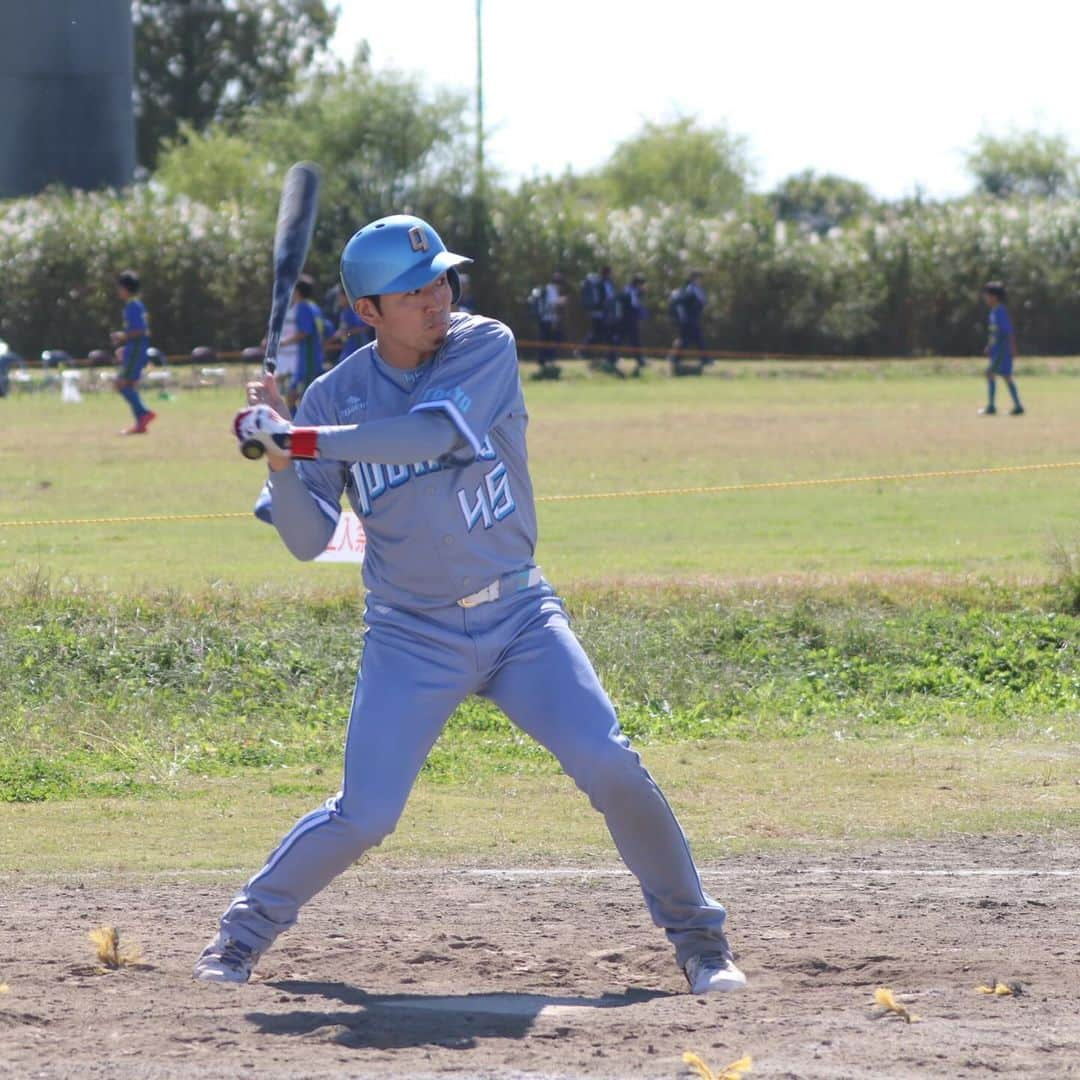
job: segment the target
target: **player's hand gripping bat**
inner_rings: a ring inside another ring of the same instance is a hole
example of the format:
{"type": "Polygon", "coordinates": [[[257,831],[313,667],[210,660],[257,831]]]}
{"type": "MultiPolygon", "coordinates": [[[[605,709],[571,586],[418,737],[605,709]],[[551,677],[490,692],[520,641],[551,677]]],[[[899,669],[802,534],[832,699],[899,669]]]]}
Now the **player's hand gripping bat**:
{"type": "MultiPolygon", "coordinates": [[[[316,216],[320,179],[319,167],[309,162],[299,162],[290,167],[285,177],[279,204],[274,243],[274,277],[271,306],[263,364],[264,374],[274,374],[276,370],[276,357],[284,319],[296,282],[304,266],[311,240],[316,216]]],[[[259,441],[249,439],[241,442],[241,451],[246,458],[257,461],[265,452],[265,446],[259,441]]]]}

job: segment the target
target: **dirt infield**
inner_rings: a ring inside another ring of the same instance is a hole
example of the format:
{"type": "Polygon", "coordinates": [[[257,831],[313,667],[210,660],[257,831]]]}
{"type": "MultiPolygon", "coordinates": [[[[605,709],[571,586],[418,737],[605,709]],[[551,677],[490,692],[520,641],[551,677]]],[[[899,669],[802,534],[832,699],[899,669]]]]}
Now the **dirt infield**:
{"type": "Polygon", "coordinates": [[[740,857],[705,872],[706,886],[729,906],[731,938],[752,985],[742,994],[690,997],[661,933],[650,925],[634,881],[618,865],[498,869],[400,866],[383,859],[349,873],[308,906],[301,921],[264,959],[251,986],[196,985],[189,969],[241,875],[126,879],[107,874],[57,879],[4,874],[0,889],[0,1057],[4,1075],[18,1077],[260,1077],[688,1078],[681,1052],[693,1050],[716,1071],[747,1053],[754,1059],[750,1077],[1080,1077],[1080,836],[1054,839],[968,837],[950,842],[893,845],[843,854],[740,857]],[[142,952],[143,964],[103,974],[97,969],[87,932],[109,923],[142,952]],[[888,987],[921,1020],[912,1024],[871,1004],[875,988],[888,987]],[[1019,994],[988,997],[975,987],[995,981],[1019,985],[1019,994]]]}

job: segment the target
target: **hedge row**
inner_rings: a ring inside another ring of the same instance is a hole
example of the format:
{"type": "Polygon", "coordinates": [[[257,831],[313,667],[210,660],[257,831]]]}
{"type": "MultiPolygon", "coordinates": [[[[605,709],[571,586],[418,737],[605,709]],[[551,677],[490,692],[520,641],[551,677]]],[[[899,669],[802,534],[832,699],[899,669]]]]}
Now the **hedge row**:
{"type": "MultiPolygon", "coordinates": [[[[887,355],[969,355],[980,351],[986,334],[979,286],[990,277],[1007,280],[1022,352],[1069,355],[1080,351],[1080,206],[1064,201],[1007,202],[974,200],[899,208],[824,235],[779,223],[761,209],[706,221],[675,207],[610,211],[519,196],[506,196],[490,211],[488,251],[478,261],[476,277],[481,309],[510,322],[522,338],[536,336],[524,297],[556,267],[571,281],[568,335],[573,340],[585,331],[575,284],[604,261],[612,264],[620,281],[639,270],[647,276],[653,315],[646,329],[650,345],[666,345],[673,336],[665,299],[691,265],[703,269],[708,295],[706,338],[716,348],[799,353],[887,355]]],[[[142,186],[122,195],[53,193],[0,204],[0,260],[6,271],[0,302],[0,335],[26,357],[54,347],[80,355],[107,345],[109,330],[117,325],[120,307],[112,282],[115,272],[129,266],[141,272],[156,343],[169,353],[203,344],[225,349],[257,344],[263,333],[270,291],[273,208],[207,207],[142,186]]],[[[337,252],[316,251],[312,260],[329,286],[337,252]]]]}

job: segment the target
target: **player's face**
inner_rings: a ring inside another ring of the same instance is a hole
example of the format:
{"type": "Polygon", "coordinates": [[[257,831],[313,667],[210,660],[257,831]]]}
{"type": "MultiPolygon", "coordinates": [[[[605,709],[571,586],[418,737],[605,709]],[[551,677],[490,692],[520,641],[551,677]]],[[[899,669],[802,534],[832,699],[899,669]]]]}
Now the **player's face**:
{"type": "Polygon", "coordinates": [[[380,297],[380,311],[366,308],[360,314],[376,329],[379,352],[388,362],[400,367],[415,367],[431,356],[444,343],[449,327],[452,298],[452,289],[445,273],[423,287],[409,292],[386,294],[380,297]]]}

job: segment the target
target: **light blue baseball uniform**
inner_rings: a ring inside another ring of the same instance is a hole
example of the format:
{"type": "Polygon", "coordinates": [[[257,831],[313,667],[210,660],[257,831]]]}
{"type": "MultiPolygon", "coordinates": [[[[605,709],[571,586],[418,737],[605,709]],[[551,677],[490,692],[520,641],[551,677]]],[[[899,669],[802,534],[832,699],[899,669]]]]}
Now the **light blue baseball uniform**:
{"type": "Polygon", "coordinates": [[[535,566],[536,520],[526,449],[527,420],[513,335],[504,324],[457,312],[444,344],[432,358],[411,372],[393,368],[368,344],[314,382],[303,398],[295,424],[320,427],[319,458],[273,474],[256,507],[260,518],[273,519],[288,547],[302,558],[315,557],[333,532],[343,492],[365,525],[366,638],[347,731],[341,792],[299,820],[222,916],[221,931],[261,952],[296,920],[302,905],[394,829],[419,770],[453,710],[470,693],[486,697],[553,754],[605,819],[620,855],[638,879],[652,917],[674,944],[679,965],[692,956],[723,951],[724,908],[704,892],[683,832],[663,795],[620,730],[615,711],[571,628],[562,603],[535,566]],[[413,461],[405,451],[413,446],[442,447],[439,455],[413,461]]]}

